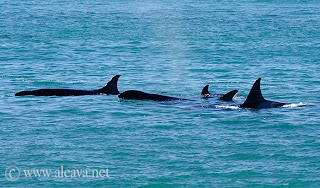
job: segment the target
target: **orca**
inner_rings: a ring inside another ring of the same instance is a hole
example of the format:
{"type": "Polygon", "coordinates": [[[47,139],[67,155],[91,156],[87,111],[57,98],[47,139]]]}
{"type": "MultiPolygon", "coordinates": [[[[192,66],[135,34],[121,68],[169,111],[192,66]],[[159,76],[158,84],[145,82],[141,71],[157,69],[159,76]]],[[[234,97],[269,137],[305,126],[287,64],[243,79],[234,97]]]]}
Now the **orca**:
{"type": "Polygon", "coordinates": [[[145,100],[162,101],[179,100],[187,100],[185,99],[179,98],[167,96],[155,94],[146,93],[141,91],[135,90],[129,90],[124,92],[117,96],[121,99],[128,99],[141,100],[145,100]]]}
{"type": "Polygon", "coordinates": [[[212,94],[208,91],[209,85],[206,85],[203,89],[201,93],[201,97],[202,96],[205,98],[210,98],[213,96],[211,95],[218,96],[220,100],[225,101],[232,101],[233,97],[238,93],[238,90],[233,90],[225,94],[212,94]]]}
{"type": "Polygon", "coordinates": [[[23,96],[27,95],[42,96],[71,96],[90,95],[98,95],[103,94],[118,95],[119,93],[117,86],[117,82],[119,78],[122,75],[115,75],[103,88],[96,90],[84,90],[64,89],[42,89],[27,91],[22,91],[15,94],[15,96],[23,96]]]}
{"type": "Polygon", "coordinates": [[[241,108],[251,108],[255,109],[268,108],[272,108],[281,107],[287,104],[283,103],[277,102],[266,100],[265,100],[261,92],[260,85],[261,78],[258,78],[255,83],[254,83],[248,96],[244,103],[239,106],[241,108]]]}

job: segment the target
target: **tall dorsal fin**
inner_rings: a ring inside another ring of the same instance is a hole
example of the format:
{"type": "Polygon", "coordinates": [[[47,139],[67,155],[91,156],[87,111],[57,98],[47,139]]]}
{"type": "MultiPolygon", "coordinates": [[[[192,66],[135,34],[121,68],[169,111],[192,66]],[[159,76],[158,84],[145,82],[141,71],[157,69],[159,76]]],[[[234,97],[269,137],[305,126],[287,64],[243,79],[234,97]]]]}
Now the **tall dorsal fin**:
{"type": "Polygon", "coordinates": [[[207,86],[204,86],[203,91],[202,89],[201,95],[206,95],[210,94],[208,90],[209,85],[205,85],[207,86]]]}
{"type": "Polygon", "coordinates": [[[232,100],[234,96],[234,95],[238,93],[238,90],[233,90],[225,94],[221,97],[220,96],[220,100],[227,101],[232,101],[232,100]]]}
{"type": "Polygon", "coordinates": [[[258,78],[255,83],[254,83],[248,96],[244,103],[239,107],[250,107],[255,104],[259,103],[263,101],[265,101],[265,100],[261,92],[260,85],[261,78],[258,78]]]}
{"type": "Polygon", "coordinates": [[[103,93],[109,94],[113,94],[115,95],[119,94],[119,92],[117,86],[117,82],[119,78],[122,75],[115,75],[104,87],[99,90],[103,93]]]}

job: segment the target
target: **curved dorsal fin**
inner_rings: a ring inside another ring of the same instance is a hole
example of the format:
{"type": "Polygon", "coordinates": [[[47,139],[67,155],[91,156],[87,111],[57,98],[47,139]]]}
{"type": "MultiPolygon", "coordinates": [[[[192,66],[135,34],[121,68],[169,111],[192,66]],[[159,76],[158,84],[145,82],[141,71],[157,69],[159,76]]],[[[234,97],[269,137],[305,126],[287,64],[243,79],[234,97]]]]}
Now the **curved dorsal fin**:
{"type": "Polygon", "coordinates": [[[210,94],[208,90],[209,85],[205,85],[207,86],[204,86],[203,91],[202,89],[201,95],[206,95],[210,94]]]}
{"type": "Polygon", "coordinates": [[[259,103],[263,101],[265,101],[265,100],[261,92],[260,85],[261,78],[258,78],[255,83],[254,83],[248,96],[244,103],[239,107],[245,107],[253,105],[259,103]]]}
{"type": "Polygon", "coordinates": [[[232,101],[232,100],[234,96],[234,95],[238,93],[238,90],[233,90],[225,94],[221,97],[220,96],[220,100],[227,101],[232,101]]]}
{"type": "Polygon", "coordinates": [[[104,87],[99,90],[102,92],[108,94],[115,94],[115,95],[119,94],[119,92],[117,86],[117,82],[119,78],[122,75],[115,75],[104,87]]]}

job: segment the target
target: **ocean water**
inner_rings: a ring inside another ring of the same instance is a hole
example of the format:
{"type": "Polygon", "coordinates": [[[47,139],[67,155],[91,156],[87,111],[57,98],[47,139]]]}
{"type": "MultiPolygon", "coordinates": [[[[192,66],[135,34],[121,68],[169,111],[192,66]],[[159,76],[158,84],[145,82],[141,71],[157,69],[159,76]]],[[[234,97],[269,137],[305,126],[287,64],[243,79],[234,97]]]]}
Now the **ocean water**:
{"type": "Polygon", "coordinates": [[[165,0],[125,1],[52,0],[40,1],[2,0],[0,6],[0,187],[221,187],[320,187],[320,95],[320,2],[315,0],[249,0],[169,1],[165,0]],[[187,101],[159,102],[149,101],[119,101],[117,96],[109,95],[66,97],[38,97],[34,96],[14,97],[15,92],[43,88],[97,89],[105,85],[110,78],[117,74],[121,74],[118,84],[119,92],[135,89],[147,92],[191,99],[187,101]],[[261,88],[266,99],[288,103],[286,107],[272,109],[252,110],[237,108],[245,99],[254,81],[262,77],[261,88]],[[54,171],[62,167],[66,169],[108,169],[108,177],[26,177],[25,170],[49,169],[54,171]],[[214,93],[225,93],[236,88],[240,91],[233,102],[221,102],[215,98],[201,99],[199,95],[205,84],[210,84],[209,90],[214,93]],[[17,167],[10,171],[11,166],[17,167]]]}

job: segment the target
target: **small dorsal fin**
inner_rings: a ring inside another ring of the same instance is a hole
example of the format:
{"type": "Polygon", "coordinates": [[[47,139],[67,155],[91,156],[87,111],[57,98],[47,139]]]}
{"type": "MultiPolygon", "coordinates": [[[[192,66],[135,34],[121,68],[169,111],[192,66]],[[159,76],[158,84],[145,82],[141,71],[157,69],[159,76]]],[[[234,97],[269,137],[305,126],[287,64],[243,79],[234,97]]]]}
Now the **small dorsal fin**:
{"type": "Polygon", "coordinates": [[[263,101],[265,101],[265,100],[261,92],[260,85],[261,78],[258,78],[255,83],[254,83],[248,96],[244,103],[239,107],[245,107],[249,106],[249,107],[255,104],[259,103],[263,101]]]}
{"type": "Polygon", "coordinates": [[[209,85],[205,85],[207,86],[204,86],[203,91],[202,89],[201,95],[206,95],[210,94],[208,90],[209,85]]]}
{"type": "Polygon", "coordinates": [[[236,95],[238,92],[238,90],[233,90],[227,93],[221,97],[220,96],[220,100],[227,101],[232,101],[232,100],[235,94],[236,95]]]}
{"type": "Polygon", "coordinates": [[[122,75],[115,75],[104,87],[100,89],[101,92],[107,94],[112,94],[116,95],[120,93],[119,92],[117,86],[117,82],[119,78],[122,75]]]}

